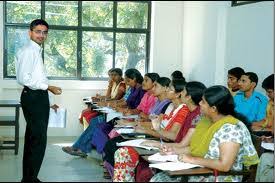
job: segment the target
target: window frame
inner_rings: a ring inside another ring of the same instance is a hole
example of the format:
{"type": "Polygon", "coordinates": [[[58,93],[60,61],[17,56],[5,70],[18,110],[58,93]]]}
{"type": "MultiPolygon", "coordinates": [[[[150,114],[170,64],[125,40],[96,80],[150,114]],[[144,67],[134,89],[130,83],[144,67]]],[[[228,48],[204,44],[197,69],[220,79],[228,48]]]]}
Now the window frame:
{"type": "Polygon", "coordinates": [[[262,2],[260,1],[232,1],[231,4],[232,7],[238,6],[245,5],[253,3],[262,2]]]}
{"type": "MultiPolygon", "coordinates": [[[[82,1],[78,1],[78,26],[54,25],[50,25],[50,30],[73,30],[77,31],[77,69],[76,67],[77,72],[76,77],[48,77],[48,79],[53,80],[88,80],[99,81],[103,80],[104,81],[108,79],[107,77],[81,77],[82,69],[82,36],[84,31],[108,32],[113,33],[113,39],[114,37],[113,45],[112,68],[116,67],[115,66],[116,50],[116,33],[140,33],[145,34],[146,38],[145,47],[145,73],[147,73],[149,69],[150,49],[151,24],[151,1],[143,1],[139,2],[133,1],[126,1],[128,2],[141,3],[145,3],[148,5],[147,28],[117,28],[117,11],[118,3],[117,1],[113,1],[113,27],[94,27],[82,26],[82,1]]],[[[3,6],[3,23],[4,21],[3,33],[4,37],[3,42],[3,79],[15,79],[15,76],[8,75],[8,43],[7,31],[9,27],[16,28],[25,28],[29,29],[29,24],[21,23],[7,23],[7,10],[6,1],[4,1],[3,6]]],[[[40,14],[42,19],[45,19],[45,1],[41,1],[41,10],[40,14]]],[[[43,50],[42,56],[44,62],[44,49],[43,50]]],[[[42,47],[44,48],[44,43],[42,47]]],[[[119,1],[120,2],[124,1],[119,1]]]]}

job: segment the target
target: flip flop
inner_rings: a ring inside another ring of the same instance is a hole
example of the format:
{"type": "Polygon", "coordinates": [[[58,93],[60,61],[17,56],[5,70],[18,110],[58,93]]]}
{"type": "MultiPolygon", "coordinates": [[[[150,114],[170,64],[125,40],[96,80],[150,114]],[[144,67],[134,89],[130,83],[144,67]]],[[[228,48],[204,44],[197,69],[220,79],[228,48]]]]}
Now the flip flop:
{"type": "Polygon", "coordinates": [[[78,150],[75,150],[70,147],[62,147],[62,150],[67,153],[74,156],[87,157],[87,154],[78,150]]]}

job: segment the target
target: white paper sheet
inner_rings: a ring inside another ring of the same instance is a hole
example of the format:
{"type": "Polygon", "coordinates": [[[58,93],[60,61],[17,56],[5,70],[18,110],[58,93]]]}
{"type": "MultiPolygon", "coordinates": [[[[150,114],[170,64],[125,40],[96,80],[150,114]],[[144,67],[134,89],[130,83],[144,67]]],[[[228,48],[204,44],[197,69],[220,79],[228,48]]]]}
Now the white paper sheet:
{"type": "Polygon", "coordinates": [[[134,133],[135,130],[132,128],[118,128],[120,129],[116,129],[117,133],[121,134],[125,134],[134,133]]]}
{"type": "Polygon", "coordinates": [[[155,149],[158,150],[158,148],[154,147],[152,147],[140,145],[142,142],[146,141],[146,139],[136,139],[134,140],[129,140],[124,142],[118,143],[117,142],[117,146],[127,146],[138,147],[143,148],[149,150],[155,149]]]}
{"type": "Polygon", "coordinates": [[[117,124],[113,127],[118,128],[132,128],[136,125],[135,124],[131,125],[121,125],[117,124]]]}
{"type": "Polygon", "coordinates": [[[121,116],[118,118],[125,119],[136,119],[140,116],[136,115],[128,115],[126,116],[121,116]]]}
{"type": "Polygon", "coordinates": [[[178,162],[178,155],[162,155],[159,153],[155,153],[157,154],[154,154],[148,157],[148,160],[152,161],[161,162],[168,162],[166,161],[174,162],[178,162]]]}
{"type": "Polygon", "coordinates": [[[93,103],[93,101],[91,97],[84,97],[83,100],[85,102],[93,103]]]}
{"type": "Polygon", "coordinates": [[[119,117],[123,116],[122,113],[118,112],[110,112],[112,113],[108,113],[106,117],[106,122],[108,122],[113,119],[117,117],[119,117]]]}
{"type": "Polygon", "coordinates": [[[54,110],[55,109],[50,108],[50,112],[49,119],[48,127],[52,127],[65,128],[66,124],[66,109],[64,108],[58,108],[56,113],[54,110]]]}
{"type": "Polygon", "coordinates": [[[270,143],[262,142],[261,144],[261,148],[262,147],[265,149],[274,151],[274,143],[270,143]]]}
{"type": "Polygon", "coordinates": [[[196,167],[201,167],[200,165],[190,164],[191,163],[175,162],[164,162],[166,163],[161,163],[149,164],[149,167],[155,168],[166,171],[175,171],[179,170],[190,169],[196,167]]]}
{"type": "Polygon", "coordinates": [[[101,111],[106,113],[110,113],[117,112],[111,108],[107,107],[100,107],[92,110],[101,111]]]}
{"type": "Polygon", "coordinates": [[[113,119],[117,117],[121,119],[133,119],[138,118],[138,115],[131,115],[125,116],[120,112],[115,112],[114,110],[110,110],[108,111],[104,110],[103,112],[107,113],[107,116],[106,121],[108,122],[113,119]]]}

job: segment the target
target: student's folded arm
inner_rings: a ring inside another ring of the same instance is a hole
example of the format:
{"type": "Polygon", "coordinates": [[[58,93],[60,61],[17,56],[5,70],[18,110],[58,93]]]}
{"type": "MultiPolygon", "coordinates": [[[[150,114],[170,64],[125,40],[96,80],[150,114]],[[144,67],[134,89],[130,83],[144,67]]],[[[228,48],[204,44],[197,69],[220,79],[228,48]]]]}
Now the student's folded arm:
{"type": "Polygon", "coordinates": [[[180,143],[176,143],[178,144],[176,146],[180,148],[182,148],[188,146],[189,146],[192,136],[195,131],[195,128],[189,128],[188,132],[186,134],[182,139],[180,143]]]}
{"type": "Polygon", "coordinates": [[[127,115],[133,115],[141,113],[140,112],[140,110],[136,109],[129,109],[127,113],[127,115]]]}
{"type": "Polygon", "coordinates": [[[265,120],[266,119],[264,119],[260,121],[256,121],[252,122],[252,126],[262,126],[264,124],[265,120]]]}
{"type": "Polygon", "coordinates": [[[118,92],[116,96],[115,97],[116,100],[118,100],[122,98],[123,98],[123,97],[125,94],[125,89],[124,89],[120,87],[118,90],[118,92]]]}
{"type": "Polygon", "coordinates": [[[179,131],[181,127],[181,124],[177,123],[176,123],[170,128],[172,129],[166,130],[161,129],[161,130],[157,132],[162,136],[165,137],[170,140],[175,141],[176,138],[179,131]]]}
{"type": "Polygon", "coordinates": [[[188,154],[186,155],[190,154],[190,151],[189,146],[185,147],[173,147],[173,150],[175,154],[188,154]]]}

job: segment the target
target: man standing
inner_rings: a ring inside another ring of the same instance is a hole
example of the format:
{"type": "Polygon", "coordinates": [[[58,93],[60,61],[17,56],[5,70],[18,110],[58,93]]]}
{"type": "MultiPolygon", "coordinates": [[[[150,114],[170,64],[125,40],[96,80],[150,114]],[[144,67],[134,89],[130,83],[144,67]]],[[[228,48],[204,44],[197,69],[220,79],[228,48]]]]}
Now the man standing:
{"type": "Polygon", "coordinates": [[[15,60],[16,62],[16,72],[17,82],[24,87],[24,88],[21,94],[21,104],[26,122],[25,141],[23,159],[23,175],[22,182],[41,182],[37,177],[44,157],[47,140],[47,131],[50,105],[49,103],[48,90],[56,95],[60,95],[62,92],[61,88],[48,85],[48,81],[43,64],[42,55],[42,45],[46,39],[48,34],[48,26],[47,22],[41,19],[37,19],[31,22],[29,31],[30,41],[17,52],[15,60]]]}

